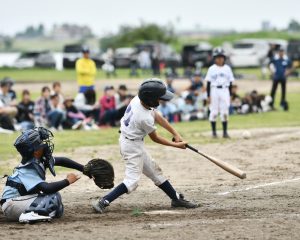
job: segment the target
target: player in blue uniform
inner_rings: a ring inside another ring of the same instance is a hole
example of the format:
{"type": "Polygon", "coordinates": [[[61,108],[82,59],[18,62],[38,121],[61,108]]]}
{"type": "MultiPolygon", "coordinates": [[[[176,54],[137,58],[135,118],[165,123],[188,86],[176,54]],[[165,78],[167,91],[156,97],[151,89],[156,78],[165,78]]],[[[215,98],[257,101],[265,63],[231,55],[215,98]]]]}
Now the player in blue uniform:
{"type": "Polygon", "coordinates": [[[46,183],[46,170],[48,167],[53,176],[55,175],[54,165],[75,169],[82,172],[84,166],[64,157],[53,157],[52,154],[54,146],[51,140],[54,135],[48,130],[41,127],[24,131],[16,140],[14,145],[22,157],[21,163],[15,168],[13,174],[7,178],[6,186],[3,191],[0,203],[3,213],[7,220],[14,221],[27,222],[49,220],[53,217],[61,218],[64,209],[59,191],[64,188],[77,181],[80,177],[72,173],[67,175],[66,179],[50,183],[46,183]]]}

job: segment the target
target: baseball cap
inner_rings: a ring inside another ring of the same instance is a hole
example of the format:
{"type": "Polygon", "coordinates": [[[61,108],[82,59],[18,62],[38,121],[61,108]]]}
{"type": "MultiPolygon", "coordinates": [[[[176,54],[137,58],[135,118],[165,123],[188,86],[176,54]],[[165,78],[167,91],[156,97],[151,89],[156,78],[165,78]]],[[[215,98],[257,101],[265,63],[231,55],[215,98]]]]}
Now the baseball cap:
{"type": "Polygon", "coordinates": [[[85,46],[83,46],[82,49],[82,53],[89,53],[90,51],[89,47],[85,46]]]}
{"type": "Polygon", "coordinates": [[[107,85],[109,86],[105,86],[104,91],[113,90],[115,88],[111,85],[107,85]]]}

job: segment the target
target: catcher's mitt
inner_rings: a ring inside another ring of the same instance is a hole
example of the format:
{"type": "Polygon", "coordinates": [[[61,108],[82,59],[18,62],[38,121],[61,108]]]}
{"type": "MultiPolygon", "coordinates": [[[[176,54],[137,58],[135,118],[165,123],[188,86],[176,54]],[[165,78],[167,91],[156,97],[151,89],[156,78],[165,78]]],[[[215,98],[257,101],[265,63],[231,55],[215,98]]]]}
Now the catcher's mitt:
{"type": "Polygon", "coordinates": [[[113,188],[114,184],[114,171],[113,167],[108,161],[101,159],[91,159],[84,167],[83,173],[91,178],[92,178],[97,186],[102,189],[108,189],[113,188]]]}

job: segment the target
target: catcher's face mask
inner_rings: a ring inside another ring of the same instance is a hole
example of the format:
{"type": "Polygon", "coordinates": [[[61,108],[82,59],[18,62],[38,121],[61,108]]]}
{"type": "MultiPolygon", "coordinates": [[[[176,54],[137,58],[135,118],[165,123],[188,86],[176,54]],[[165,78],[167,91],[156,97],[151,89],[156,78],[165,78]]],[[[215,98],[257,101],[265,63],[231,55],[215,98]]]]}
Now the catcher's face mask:
{"type": "Polygon", "coordinates": [[[54,168],[55,161],[52,155],[52,154],[54,150],[54,145],[52,141],[53,136],[52,132],[44,128],[39,128],[40,137],[43,142],[44,143],[40,146],[43,148],[43,154],[41,158],[41,161],[45,167],[45,168],[49,168],[50,171],[53,176],[57,176],[56,175],[54,168]]]}

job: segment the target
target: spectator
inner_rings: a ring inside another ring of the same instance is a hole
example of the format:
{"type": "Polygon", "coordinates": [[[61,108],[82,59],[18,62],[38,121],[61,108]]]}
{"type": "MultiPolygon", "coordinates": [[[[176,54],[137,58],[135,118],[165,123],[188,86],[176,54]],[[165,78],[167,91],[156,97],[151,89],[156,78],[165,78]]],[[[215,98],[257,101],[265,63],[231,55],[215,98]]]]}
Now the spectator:
{"type": "Polygon", "coordinates": [[[63,123],[64,128],[69,129],[74,129],[72,130],[84,128],[85,130],[89,130],[92,129],[92,123],[91,118],[87,118],[84,114],[75,107],[73,103],[75,99],[68,97],[64,100],[64,105],[66,113],[66,117],[63,123]]]}
{"type": "Polygon", "coordinates": [[[17,100],[17,96],[16,93],[12,88],[12,87],[14,84],[14,80],[8,77],[6,77],[1,81],[6,82],[9,84],[9,94],[11,98],[11,105],[17,105],[16,98],[17,100]]]}
{"type": "Polygon", "coordinates": [[[2,80],[0,84],[0,127],[4,129],[13,130],[15,130],[13,123],[13,119],[16,115],[17,113],[17,109],[14,105],[14,101],[16,100],[12,100],[12,96],[9,93],[9,82],[5,80],[2,80]]]}
{"type": "Polygon", "coordinates": [[[76,97],[75,96],[74,106],[80,111],[87,117],[91,117],[96,124],[100,123],[99,122],[99,115],[100,111],[99,108],[100,108],[98,103],[96,103],[96,94],[94,90],[93,89],[89,89],[83,93],[78,93],[76,97]]]}
{"type": "Polygon", "coordinates": [[[48,114],[51,110],[50,101],[49,96],[50,98],[50,88],[46,86],[44,88],[43,86],[41,93],[41,97],[37,99],[36,103],[35,101],[34,111],[35,125],[39,127],[46,127],[48,123],[47,116],[48,114]]]}
{"type": "Polygon", "coordinates": [[[174,104],[173,103],[161,100],[160,99],[160,104],[157,109],[162,115],[165,118],[170,122],[174,122],[174,115],[176,111],[176,108],[174,104]]]}
{"type": "Polygon", "coordinates": [[[203,87],[202,76],[200,72],[195,72],[191,78],[191,81],[190,92],[191,90],[194,95],[199,95],[200,92],[202,87],[203,87]],[[198,94],[196,93],[197,91],[198,93],[198,94]]]}
{"type": "Polygon", "coordinates": [[[238,86],[234,84],[233,83],[231,90],[231,97],[230,110],[230,114],[239,113],[240,113],[242,104],[242,102],[241,98],[238,94],[238,86]]]}
{"type": "Polygon", "coordinates": [[[17,120],[21,127],[23,131],[34,128],[34,103],[32,100],[31,102],[30,93],[28,90],[24,90],[23,89],[21,102],[17,105],[18,113],[16,117],[17,120]]]}
{"type": "Polygon", "coordinates": [[[116,126],[116,123],[115,123],[117,116],[117,112],[116,107],[114,94],[115,94],[113,86],[106,86],[104,90],[104,95],[100,98],[99,102],[101,107],[100,114],[100,125],[107,125],[109,122],[110,126],[116,126]]]}
{"type": "Polygon", "coordinates": [[[183,103],[180,108],[181,112],[181,117],[182,121],[192,121],[205,118],[205,116],[204,112],[196,107],[195,102],[195,98],[193,94],[189,94],[185,97],[184,101],[184,105],[183,103]]]}
{"type": "Polygon", "coordinates": [[[280,83],[281,85],[281,98],[280,105],[286,112],[288,109],[288,104],[286,101],[286,86],[287,78],[291,73],[293,69],[292,68],[292,64],[291,62],[285,54],[285,50],[281,47],[279,50],[279,56],[272,59],[269,66],[272,74],[272,78],[273,80],[271,92],[272,101],[270,105],[274,110],[274,104],[275,96],[278,84],[280,83]]]}
{"type": "Polygon", "coordinates": [[[104,64],[102,66],[102,70],[106,73],[106,77],[109,78],[113,75],[113,76],[117,76],[116,75],[115,67],[113,63],[114,59],[114,52],[112,48],[108,48],[106,52],[103,55],[104,64]]]}
{"type": "Polygon", "coordinates": [[[55,95],[54,94],[58,95],[59,101],[60,106],[62,107],[64,102],[64,97],[62,93],[61,87],[61,83],[59,82],[54,82],[52,85],[52,91],[51,95],[55,95]]]}
{"type": "Polygon", "coordinates": [[[86,90],[93,89],[94,91],[95,83],[95,79],[96,73],[97,71],[95,62],[91,59],[90,58],[90,52],[88,48],[84,47],[82,50],[83,56],[83,58],[78,59],[76,62],[77,81],[79,88],[79,92],[82,93],[86,92],[86,90]]]}
{"type": "Polygon", "coordinates": [[[158,47],[154,47],[154,48],[151,55],[151,60],[152,74],[155,76],[160,76],[160,51],[158,47]]]}
{"type": "Polygon", "coordinates": [[[117,112],[117,120],[120,120],[123,116],[130,101],[131,101],[131,97],[129,96],[127,92],[128,90],[126,86],[127,85],[120,85],[117,92],[114,96],[115,100],[115,104],[117,112]]]}
{"type": "Polygon", "coordinates": [[[167,90],[173,93],[175,93],[175,90],[172,84],[173,84],[173,80],[174,80],[173,76],[171,74],[167,74],[166,77],[167,90]]]}
{"type": "Polygon", "coordinates": [[[64,112],[59,103],[59,96],[56,94],[54,94],[50,96],[50,104],[51,110],[47,113],[48,123],[48,124],[52,130],[62,130],[62,125],[64,118],[64,112]]]}

